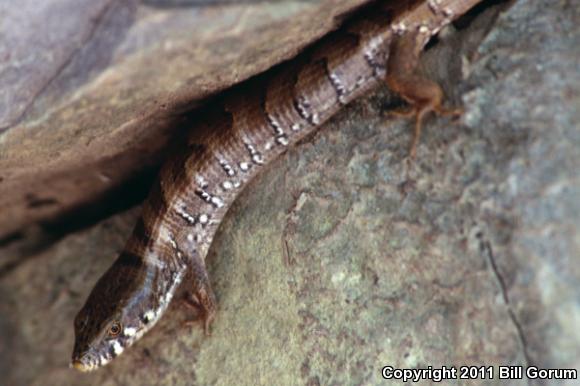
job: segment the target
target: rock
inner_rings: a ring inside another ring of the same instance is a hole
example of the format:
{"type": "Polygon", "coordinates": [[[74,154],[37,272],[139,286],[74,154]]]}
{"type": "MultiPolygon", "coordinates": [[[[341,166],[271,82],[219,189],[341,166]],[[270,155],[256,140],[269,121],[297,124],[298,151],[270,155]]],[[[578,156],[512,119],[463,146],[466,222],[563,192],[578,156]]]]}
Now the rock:
{"type": "Polygon", "coordinates": [[[113,201],[120,186],[129,186],[160,164],[169,140],[192,125],[183,118],[182,112],[199,105],[203,99],[293,56],[303,47],[337,26],[342,16],[365,0],[326,0],[314,2],[268,2],[232,4],[196,1],[177,4],[160,1],[126,1],[82,0],[44,1],[41,7],[33,0],[0,3],[0,13],[6,21],[0,27],[0,35],[5,43],[0,49],[0,207],[0,239],[34,222],[42,222],[49,228],[47,221],[61,217],[97,201],[113,201]]]}
{"type": "Polygon", "coordinates": [[[112,364],[92,374],[81,374],[66,368],[73,342],[72,320],[95,282],[116,257],[138,216],[138,208],[117,214],[85,230],[75,232],[0,274],[0,371],[10,385],[81,384],[110,385],[301,384],[382,385],[381,367],[415,368],[468,365],[493,367],[497,377],[498,365],[580,368],[579,298],[579,185],[576,171],[580,155],[578,87],[580,83],[578,51],[580,16],[572,4],[519,0],[500,17],[480,46],[477,40],[490,29],[493,14],[483,13],[469,28],[443,39],[426,57],[424,64],[443,78],[447,93],[460,96],[465,112],[459,125],[445,118],[429,119],[418,149],[417,160],[410,166],[406,161],[411,123],[383,117],[384,109],[392,100],[384,88],[347,107],[314,135],[276,161],[245,190],[229,212],[211,248],[208,264],[220,306],[212,337],[204,337],[200,328],[183,328],[183,322],[194,315],[175,302],[155,328],[112,364]],[[477,48],[475,59],[468,66],[457,53],[466,54],[477,48]],[[463,67],[463,72],[443,70],[463,67]]]}

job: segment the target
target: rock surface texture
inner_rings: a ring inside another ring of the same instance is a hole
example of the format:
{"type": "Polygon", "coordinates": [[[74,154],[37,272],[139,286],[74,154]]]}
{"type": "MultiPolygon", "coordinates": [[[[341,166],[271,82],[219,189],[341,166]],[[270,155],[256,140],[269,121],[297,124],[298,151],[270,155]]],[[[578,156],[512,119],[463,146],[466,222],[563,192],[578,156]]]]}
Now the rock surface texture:
{"type": "Polygon", "coordinates": [[[48,1],[25,0],[0,4],[3,21],[0,27],[0,163],[0,238],[34,221],[45,221],[57,218],[79,207],[99,201],[115,200],[114,190],[123,184],[128,185],[147,169],[159,164],[165,147],[183,120],[181,112],[197,105],[204,98],[260,72],[285,59],[291,58],[303,47],[337,26],[340,18],[365,0],[336,0],[284,2],[256,2],[185,1],[179,4],[169,1],[54,0],[48,1]]]}
{"type": "MultiPolygon", "coordinates": [[[[104,369],[85,375],[67,368],[73,341],[72,321],[98,277],[110,266],[132,229],[140,208],[126,210],[55,240],[43,235],[46,229],[29,230],[4,241],[0,254],[0,382],[7,385],[358,385],[401,384],[381,379],[382,366],[413,368],[468,365],[481,366],[514,365],[580,369],[580,185],[577,172],[580,164],[580,9],[571,2],[519,0],[495,17],[499,9],[491,7],[479,15],[468,28],[447,32],[423,59],[425,70],[445,85],[450,104],[463,105],[465,112],[459,124],[443,118],[428,119],[414,164],[406,162],[411,123],[383,116],[394,100],[384,88],[347,107],[312,137],[287,152],[249,186],[232,207],[211,248],[207,261],[220,307],[211,338],[203,336],[201,327],[183,327],[193,312],[175,301],[159,324],[138,343],[104,369]],[[51,241],[30,246],[29,238],[51,241]]],[[[104,96],[93,108],[108,112],[106,116],[86,114],[92,128],[62,141],[62,149],[42,148],[38,152],[74,158],[87,138],[124,121],[115,136],[135,145],[135,153],[125,155],[134,168],[142,170],[139,133],[149,132],[139,111],[119,117],[104,96]]],[[[8,129],[4,135],[21,138],[32,150],[49,131],[30,127],[8,129]]],[[[43,125],[47,111],[59,115],[73,110],[37,103],[27,111],[30,121],[43,125]]],[[[131,66],[99,73],[100,82],[132,82],[131,66]]],[[[176,79],[161,79],[153,68],[150,93],[168,89],[176,79]]],[[[556,381],[476,380],[469,384],[550,384],[556,381]]],[[[9,224],[13,213],[2,208],[1,224],[9,224]]],[[[17,197],[16,184],[1,188],[9,196],[17,197]]],[[[4,150],[16,146],[5,140],[0,144],[4,150]]],[[[69,91],[77,93],[75,81],[69,80],[69,91]]],[[[155,132],[168,136],[171,125],[155,132]]],[[[153,97],[160,106],[166,99],[153,97]]],[[[16,113],[0,110],[6,117],[16,113]]]]}

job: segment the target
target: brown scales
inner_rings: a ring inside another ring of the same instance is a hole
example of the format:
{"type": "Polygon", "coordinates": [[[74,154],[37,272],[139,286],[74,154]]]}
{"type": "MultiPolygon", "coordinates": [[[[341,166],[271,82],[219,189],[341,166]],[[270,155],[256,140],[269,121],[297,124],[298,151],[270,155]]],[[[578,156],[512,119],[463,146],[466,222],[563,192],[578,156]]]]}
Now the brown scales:
{"type": "MultiPolygon", "coordinates": [[[[243,88],[239,88],[223,98],[223,109],[208,113],[192,131],[182,154],[173,157],[162,169],[159,178],[143,208],[143,215],[126,247],[126,252],[143,259],[143,269],[156,265],[162,270],[178,270],[182,262],[193,277],[194,285],[190,292],[204,313],[204,325],[207,332],[215,316],[216,306],[205,265],[205,258],[214,235],[227,210],[243,188],[264,166],[284,152],[287,147],[313,131],[343,106],[383,82],[408,102],[412,108],[404,115],[414,115],[416,120],[414,138],[409,152],[413,158],[424,115],[432,111],[438,114],[457,113],[442,108],[443,93],[437,84],[416,74],[418,58],[427,41],[442,28],[477,4],[480,0],[431,0],[398,2],[372,11],[312,48],[292,62],[280,67],[269,76],[243,88]]],[[[85,314],[99,306],[86,303],[85,314]]],[[[155,273],[156,278],[176,277],[155,273]]],[[[167,293],[154,294],[159,299],[165,298],[167,293]]],[[[140,296],[136,289],[133,295],[122,292],[127,296],[140,296]]],[[[81,332],[77,331],[77,336],[87,336],[81,332]]],[[[164,292],[169,286],[160,286],[164,292]]],[[[78,364],[82,360],[73,358],[78,364]]]]}

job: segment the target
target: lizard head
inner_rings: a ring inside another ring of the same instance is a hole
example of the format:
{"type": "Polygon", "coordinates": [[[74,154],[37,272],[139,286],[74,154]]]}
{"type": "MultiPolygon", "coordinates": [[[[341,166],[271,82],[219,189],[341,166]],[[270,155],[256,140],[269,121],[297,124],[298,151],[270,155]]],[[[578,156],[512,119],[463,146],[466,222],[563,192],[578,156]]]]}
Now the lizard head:
{"type": "Polygon", "coordinates": [[[166,293],[154,283],[159,282],[159,271],[151,268],[140,258],[131,254],[123,253],[111,267],[99,280],[93,289],[82,309],[78,313],[74,321],[75,341],[72,357],[71,366],[81,371],[92,371],[108,363],[136,341],[155,324],[171,299],[172,293],[166,293]]]}

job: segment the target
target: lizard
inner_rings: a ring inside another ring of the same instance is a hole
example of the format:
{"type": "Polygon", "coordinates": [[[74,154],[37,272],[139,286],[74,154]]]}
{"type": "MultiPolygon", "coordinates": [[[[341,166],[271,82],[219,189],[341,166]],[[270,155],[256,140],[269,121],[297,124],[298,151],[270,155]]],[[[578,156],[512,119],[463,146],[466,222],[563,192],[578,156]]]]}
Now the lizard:
{"type": "Polygon", "coordinates": [[[187,290],[202,312],[204,331],[208,334],[216,313],[217,305],[206,268],[205,258],[217,229],[231,204],[253,177],[289,147],[316,129],[344,106],[384,82],[411,106],[410,114],[415,116],[415,132],[409,153],[413,157],[425,114],[432,112],[442,115],[453,113],[442,106],[443,92],[438,84],[417,74],[419,57],[428,41],[445,26],[477,5],[482,0],[409,0],[405,1],[383,1],[366,14],[349,22],[341,29],[332,33],[294,59],[256,81],[257,85],[236,88],[219,99],[213,108],[209,108],[190,131],[180,151],[167,160],[142,207],[142,214],[119,257],[97,282],[74,321],[75,339],[71,366],[81,371],[92,371],[110,362],[152,328],[164,313],[186,275],[193,276],[193,285],[187,290]]]}

